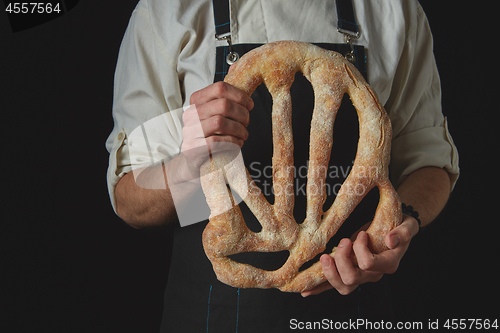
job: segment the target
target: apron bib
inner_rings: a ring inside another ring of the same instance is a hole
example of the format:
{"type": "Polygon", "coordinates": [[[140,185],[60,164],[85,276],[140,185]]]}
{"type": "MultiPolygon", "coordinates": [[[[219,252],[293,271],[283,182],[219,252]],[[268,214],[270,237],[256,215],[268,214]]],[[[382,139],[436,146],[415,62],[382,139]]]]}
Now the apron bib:
{"type": "MultiPolygon", "coordinates": [[[[364,284],[347,296],[342,296],[333,289],[318,295],[304,298],[299,294],[284,293],[274,289],[242,289],[228,286],[217,280],[210,263],[203,250],[201,236],[207,221],[176,229],[172,258],[165,298],[164,314],[161,332],[288,332],[294,327],[294,323],[321,321],[325,319],[335,322],[369,318],[390,320],[392,316],[391,300],[386,276],[376,283],[364,284]]],[[[250,112],[249,137],[241,149],[245,165],[256,184],[270,202],[275,202],[272,190],[272,124],[271,119],[272,97],[262,83],[252,95],[255,106],[250,112]]],[[[294,189],[296,194],[294,210],[295,219],[299,224],[304,220],[306,208],[306,189],[309,148],[310,125],[314,103],[314,93],[311,85],[299,71],[291,88],[295,176],[294,189]]],[[[326,182],[327,194],[325,209],[331,206],[341,185],[350,172],[356,154],[359,129],[357,114],[349,98],[346,94],[334,124],[334,140],[326,182]]],[[[216,48],[216,68],[214,82],[223,80],[233,60],[262,44],[230,44],[229,0],[213,0],[217,36],[228,39],[229,45],[216,48]]],[[[366,223],[371,221],[378,203],[378,191],[376,187],[362,201],[330,241],[325,252],[329,254],[342,238],[349,237],[366,223]]],[[[278,269],[287,259],[288,251],[273,253],[243,253],[230,256],[233,260],[269,270],[278,269]]],[[[360,45],[354,45],[346,38],[346,44],[319,43],[315,45],[351,57],[353,63],[366,79],[365,48],[360,45]]],[[[354,36],[358,35],[351,0],[337,0],[339,31],[354,36]]],[[[245,222],[252,231],[258,232],[261,228],[259,223],[242,201],[240,205],[245,222]]],[[[318,261],[319,254],[311,263],[318,261]]]]}

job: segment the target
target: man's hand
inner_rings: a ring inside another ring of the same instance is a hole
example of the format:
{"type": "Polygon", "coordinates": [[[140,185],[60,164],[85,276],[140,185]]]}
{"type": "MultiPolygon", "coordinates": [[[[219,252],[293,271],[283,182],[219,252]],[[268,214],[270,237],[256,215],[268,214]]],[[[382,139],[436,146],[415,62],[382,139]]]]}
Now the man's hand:
{"type": "Polygon", "coordinates": [[[192,94],[190,104],[196,105],[186,110],[183,115],[184,126],[183,135],[182,153],[164,165],[155,166],[141,172],[140,176],[150,178],[151,183],[165,182],[165,173],[167,181],[164,190],[149,189],[138,186],[132,172],[123,176],[118,183],[115,190],[117,212],[121,218],[134,228],[160,226],[177,221],[177,209],[192,196],[200,185],[190,181],[199,177],[199,168],[211,152],[232,149],[239,149],[247,138],[248,133],[245,127],[249,125],[249,112],[254,106],[252,99],[242,91],[224,82],[217,82],[192,94]],[[175,188],[174,194],[171,187],[182,183],[184,186],[175,188]],[[172,195],[176,195],[177,208],[174,204],[172,195]]]}
{"type": "Polygon", "coordinates": [[[417,221],[413,218],[408,216],[404,216],[403,223],[386,235],[385,242],[389,249],[379,254],[372,254],[368,247],[368,236],[365,231],[359,232],[356,239],[353,244],[348,238],[341,240],[333,258],[326,253],[319,258],[327,281],[308,291],[302,292],[302,296],[315,295],[327,290],[334,288],[342,295],[348,295],[353,291],[361,284],[368,282],[375,282],[381,279],[384,274],[392,274],[397,270],[400,261],[407,249],[413,236],[417,235],[419,228],[417,221]],[[357,258],[359,267],[355,267],[350,259],[352,250],[357,258]]]}
{"type": "Polygon", "coordinates": [[[183,136],[182,150],[190,162],[195,168],[200,166],[208,156],[207,144],[210,149],[210,153],[233,148],[241,148],[244,142],[248,137],[248,132],[246,128],[249,124],[249,112],[254,106],[252,99],[242,91],[224,82],[217,82],[192,94],[190,99],[190,103],[195,105],[184,112],[183,117],[184,127],[182,132],[183,136]]]}

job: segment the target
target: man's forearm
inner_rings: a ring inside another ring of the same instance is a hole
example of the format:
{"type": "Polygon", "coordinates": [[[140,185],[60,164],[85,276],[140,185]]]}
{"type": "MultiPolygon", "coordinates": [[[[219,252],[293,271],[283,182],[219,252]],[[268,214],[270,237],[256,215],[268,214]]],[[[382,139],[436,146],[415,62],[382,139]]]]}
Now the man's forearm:
{"type": "Polygon", "coordinates": [[[199,187],[199,183],[191,182],[196,176],[191,173],[184,156],[181,154],[165,165],[159,165],[141,170],[139,175],[137,176],[138,171],[131,172],[122,177],[115,188],[116,208],[118,215],[128,224],[135,228],[157,227],[166,225],[177,221],[177,214],[169,184],[169,182],[183,185],[180,189],[175,190],[176,200],[177,203],[187,201],[199,187]],[[150,189],[152,188],[163,188],[161,189],[150,189]]]}
{"type": "Polygon", "coordinates": [[[397,191],[403,203],[413,206],[415,210],[419,212],[419,217],[422,222],[422,227],[432,222],[438,215],[444,207],[449,197],[451,187],[449,175],[444,169],[433,167],[424,167],[410,174],[402,183],[398,188],[397,191]]]}

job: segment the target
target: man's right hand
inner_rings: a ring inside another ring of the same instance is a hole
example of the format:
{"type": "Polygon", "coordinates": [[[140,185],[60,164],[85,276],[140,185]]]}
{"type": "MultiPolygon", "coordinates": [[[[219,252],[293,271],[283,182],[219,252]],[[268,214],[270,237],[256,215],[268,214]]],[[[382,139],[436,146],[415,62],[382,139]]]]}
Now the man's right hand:
{"type": "Polygon", "coordinates": [[[115,191],[117,212],[121,218],[134,228],[158,226],[177,221],[177,210],[182,208],[199,186],[189,181],[199,176],[199,169],[210,153],[231,149],[239,149],[248,137],[246,127],[249,123],[249,112],[254,106],[252,99],[242,91],[224,82],[217,82],[192,94],[190,104],[196,105],[186,110],[183,115],[184,127],[182,132],[183,136],[182,153],[164,165],[164,168],[152,167],[142,171],[139,175],[155,183],[165,182],[164,174],[166,176],[165,191],[152,190],[138,186],[132,172],[128,173],[121,178],[116,187],[115,191]],[[173,196],[176,196],[177,208],[174,204],[173,196]]]}
{"type": "Polygon", "coordinates": [[[245,93],[241,90],[224,82],[217,82],[206,87],[192,94],[190,100],[190,104],[195,105],[184,112],[183,117],[184,127],[182,132],[183,138],[182,151],[193,167],[199,168],[208,156],[208,149],[199,149],[199,147],[210,147],[210,153],[228,149],[228,145],[221,144],[219,145],[213,143],[231,143],[235,147],[241,148],[244,142],[248,137],[248,132],[246,128],[249,124],[249,112],[254,106],[253,100],[245,93]]]}

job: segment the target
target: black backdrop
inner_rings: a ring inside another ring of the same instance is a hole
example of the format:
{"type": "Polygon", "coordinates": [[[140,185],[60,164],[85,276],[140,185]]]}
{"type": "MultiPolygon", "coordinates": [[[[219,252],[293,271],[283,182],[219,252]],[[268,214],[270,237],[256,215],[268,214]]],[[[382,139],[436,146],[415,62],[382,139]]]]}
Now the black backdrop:
{"type": "MultiPolygon", "coordinates": [[[[113,125],[111,115],[113,75],[120,43],[136,0],[81,0],[75,8],[53,21],[24,31],[12,33],[5,13],[0,14],[0,88],[2,176],[2,208],[0,232],[0,332],[157,332],[161,318],[163,293],[168,271],[170,230],[133,230],[115,216],[109,203],[105,179],[108,155],[103,144],[113,125]]],[[[493,200],[497,195],[497,177],[491,154],[498,151],[495,124],[497,118],[493,106],[498,70],[492,41],[495,37],[487,7],[475,8],[474,4],[445,6],[443,2],[422,0],[435,36],[435,52],[442,79],[444,114],[449,117],[450,129],[460,153],[461,177],[445,210],[433,224],[415,238],[398,271],[392,275],[394,301],[399,320],[420,320],[455,318],[499,318],[496,306],[500,291],[494,273],[498,259],[496,222],[499,214],[493,200]]]]}

